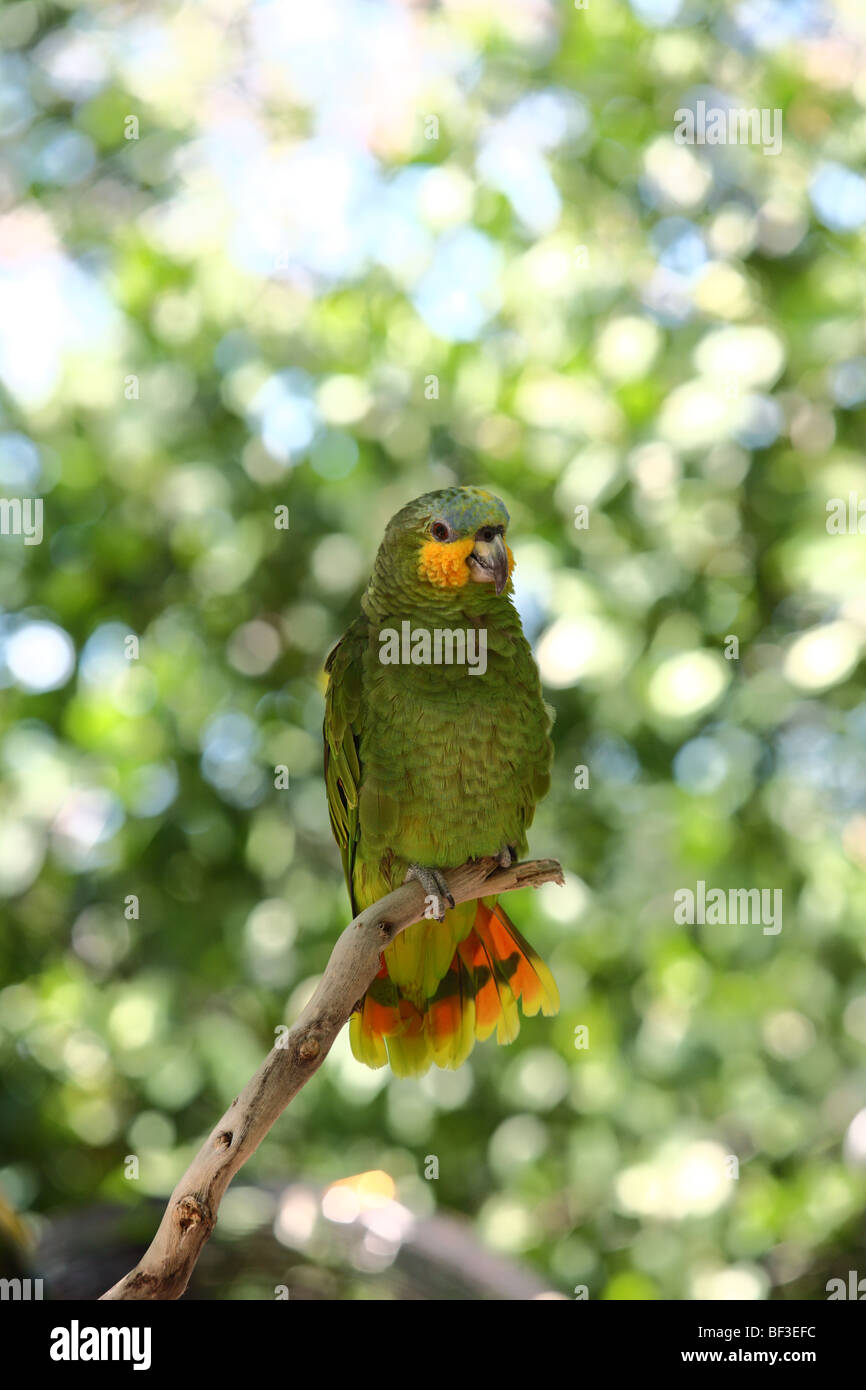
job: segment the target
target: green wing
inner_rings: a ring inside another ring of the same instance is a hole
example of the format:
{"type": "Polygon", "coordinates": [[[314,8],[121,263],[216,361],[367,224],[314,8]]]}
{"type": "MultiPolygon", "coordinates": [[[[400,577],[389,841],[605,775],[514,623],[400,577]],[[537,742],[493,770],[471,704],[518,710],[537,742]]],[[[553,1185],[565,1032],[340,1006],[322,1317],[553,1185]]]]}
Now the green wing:
{"type": "Polygon", "coordinates": [[[331,826],[340,851],[353,914],[358,911],[353,890],[353,872],[359,833],[359,799],[361,776],[358,748],[363,716],[362,685],[363,652],[367,644],[367,618],[359,617],[332,651],[324,666],[329,676],[323,729],[325,778],[331,826]]]}

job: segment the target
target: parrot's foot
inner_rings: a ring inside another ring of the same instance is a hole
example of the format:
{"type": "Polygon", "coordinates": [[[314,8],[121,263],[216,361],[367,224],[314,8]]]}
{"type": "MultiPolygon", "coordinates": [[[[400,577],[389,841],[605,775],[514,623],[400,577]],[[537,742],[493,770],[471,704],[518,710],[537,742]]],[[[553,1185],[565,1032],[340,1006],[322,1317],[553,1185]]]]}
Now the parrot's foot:
{"type": "Polygon", "coordinates": [[[504,844],[499,850],[496,857],[498,864],[501,868],[509,868],[513,862],[515,862],[517,857],[516,850],[512,847],[504,844]]]}
{"type": "Polygon", "coordinates": [[[415,879],[421,884],[426,896],[434,900],[431,909],[425,909],[425,916],[431,917],[438,921],[443,921],[447,910],[442,899],[454,908],[455,901],[441,872],[435,868],[410,862],[404,881],[415,879]]]}

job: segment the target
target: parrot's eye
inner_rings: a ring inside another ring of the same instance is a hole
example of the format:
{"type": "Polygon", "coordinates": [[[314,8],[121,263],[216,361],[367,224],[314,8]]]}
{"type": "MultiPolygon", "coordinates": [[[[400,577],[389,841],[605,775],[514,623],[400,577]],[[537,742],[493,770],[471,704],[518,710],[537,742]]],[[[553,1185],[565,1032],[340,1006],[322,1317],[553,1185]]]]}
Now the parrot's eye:
{"type": "Polygon", "coordinates": [[[449,527],[444,522],[434,522],[431,527],[431,534],[436,541],[447,541],[450,537],[451,533],[449,527]]]}

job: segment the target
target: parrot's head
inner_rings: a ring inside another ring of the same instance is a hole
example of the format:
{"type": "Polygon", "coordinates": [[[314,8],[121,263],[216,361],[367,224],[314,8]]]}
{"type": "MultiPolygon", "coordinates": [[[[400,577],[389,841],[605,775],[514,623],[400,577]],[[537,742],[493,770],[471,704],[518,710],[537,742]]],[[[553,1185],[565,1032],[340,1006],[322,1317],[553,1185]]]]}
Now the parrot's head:
{"type": "Polygon", "coordinates": [[[380,554],[392,571],[396,570],[402,581],[442,597],[473,584],[491,586],[488,591],[498,596],[506,589],[514,564],[513,556],[504,539],[510,516],[501,500],[486,490],[473,487],[452,487],[423,495],[411,502],[392,518],[387,527],[380,554]]]}

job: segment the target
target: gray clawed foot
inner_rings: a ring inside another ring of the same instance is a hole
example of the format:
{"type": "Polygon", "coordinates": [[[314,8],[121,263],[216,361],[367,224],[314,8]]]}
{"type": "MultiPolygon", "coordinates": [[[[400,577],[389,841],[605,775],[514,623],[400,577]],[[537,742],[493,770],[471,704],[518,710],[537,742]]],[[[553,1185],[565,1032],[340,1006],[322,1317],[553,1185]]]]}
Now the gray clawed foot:
{"type": "Polygon", "coordinates": [[[501,868],[508,868],[516,859],[516,851],[511,847],[507,845],[503,845],[496,856],[497,862],[501,868]]]}
{"type": "Polygon", "coordinates": [[[453,908],[455,901],[444,877],[438,869],[410,862],[404,881],[414,879],[420,883],[426,896],[434,900],[432,910],[425,911],[425,916],[431,916],[438,921],[443,921],[446,913],[445,901],[453,908]]]}

